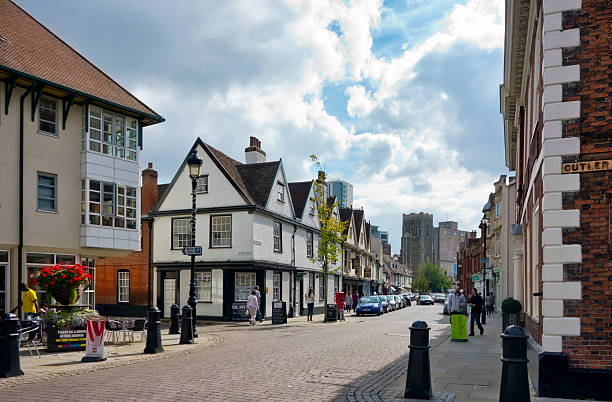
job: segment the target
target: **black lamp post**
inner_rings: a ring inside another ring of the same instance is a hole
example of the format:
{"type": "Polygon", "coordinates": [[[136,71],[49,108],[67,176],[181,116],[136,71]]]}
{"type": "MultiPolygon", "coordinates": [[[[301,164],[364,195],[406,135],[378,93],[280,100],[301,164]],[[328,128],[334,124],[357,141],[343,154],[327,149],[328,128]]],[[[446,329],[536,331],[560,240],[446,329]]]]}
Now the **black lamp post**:
{"type": "MultiPolygon", "coordinates": [[[[191,246],[196,247],[195,237],[196,239],[196,189],[198,177],[200,176],[200,168],[202,164],[202,160],[198,158],[197,153],[194,149],[187,160],[187,162],[189,169],[189,173],[192,183],[192,205],[191,228],[191,246]]],[[[195,294],[195,255],[193,252],[191,256],[190,275],[190,283],[188,304],[192,310],[193,338],[197,338],[196,327],[196,306],[197,302],[195,294]]]]}
{"type": "MultiPolygon", "coordinates": [[[[483,273],[483,300],[486,300],[486,296],[488,293],[488,284],[486,276],[487,264],[488,261],[486,252],[487,248],[486,244],[487,238],[487,228],[489,221],[485,214],[482,219],[481,223],[483,227],[484,251],[484,255],[483,262],[484,260],[483,273]]],[[[482,323],[486,325],[486,303],[482,312],[482,323]]]]}

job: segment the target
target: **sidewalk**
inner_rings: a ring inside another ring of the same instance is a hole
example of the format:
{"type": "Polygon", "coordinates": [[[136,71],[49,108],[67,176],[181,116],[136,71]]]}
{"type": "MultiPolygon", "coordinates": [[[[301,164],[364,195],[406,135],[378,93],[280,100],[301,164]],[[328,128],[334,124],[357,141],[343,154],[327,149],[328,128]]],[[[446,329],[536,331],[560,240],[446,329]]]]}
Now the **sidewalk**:
{"type": "MultiPolygon", "coordinates": [[[[476,335],[468,338],[469,342],[451,342],[450,334],[447,330],[445,338],[432,348],[430,354],[430,362],[432,381],[433,400],[438,400],[462,402],[467,401],[497,401],[499,397],[502,364],[500,360],[502,351],[501,330],[501,317],[492,315],[487,318],[484,336],[476,335]]],[[[406,378],[405,372],[390,385],[386,395],[391,400],[403,400],[406,378]]],[[[479,334],[477,327],[475,333],[479,334]]]]}

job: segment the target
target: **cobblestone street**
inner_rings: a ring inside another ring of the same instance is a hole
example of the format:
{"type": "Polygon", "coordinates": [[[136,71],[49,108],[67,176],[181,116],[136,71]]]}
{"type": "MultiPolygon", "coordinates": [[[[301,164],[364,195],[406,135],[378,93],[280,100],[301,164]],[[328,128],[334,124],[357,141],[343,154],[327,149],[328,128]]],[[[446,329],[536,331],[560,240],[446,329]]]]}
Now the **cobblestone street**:
{"type": "Polygon", "coordinates": [[[245,323],[232,323],[205,327],[204,331],[222,339],[220,344],[193,352],[81,374],[67,374],[31,384],[23,383],[2,390],[2,400],[36,400],[44,396],[45,400],[86,399],[91,400],[228,400],[235,401],[260,400],[300,400],[343,400],[352,399],[374,383],[386,382],[385,376],[396,376],[392,369],[408,351],[410,324],[416,320],[425,320],[431,327],[430,340],[438,337],[448,326],[448,318],[440,314],[442,306],[417,306],[413,306],[378,317],[347,317],[347,322],[326,324],[320,323],[293,322],[286,326],[259,325],[251,328],[245,323]]]}

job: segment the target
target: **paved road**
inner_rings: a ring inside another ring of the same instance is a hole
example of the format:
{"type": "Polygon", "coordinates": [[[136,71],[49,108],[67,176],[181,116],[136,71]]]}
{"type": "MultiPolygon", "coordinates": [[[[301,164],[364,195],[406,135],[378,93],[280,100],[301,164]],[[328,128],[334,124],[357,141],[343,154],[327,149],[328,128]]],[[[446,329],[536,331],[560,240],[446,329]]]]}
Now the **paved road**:
{"type": "Polygon", "coordinates": [[[283,326],[264,325],[252,327],[246,324],[230,324],[207,327],[206,331],[224,338],[220,345],[188,354],[102,370],[98,372],[64,376],[33,384],[24,384],[1,390],[0,400],[58,400],[77,399],[98,400],[200,400],[229,401],[313,401],[334,400],[344,396],[348,388],[390,366],[408,352],[410,324],[416,320],[424,320],[430,323],[432,340],[448,326],[448,318],[441,315],[442,306],[413,306],[378,317],[348,317],[346,322],[325,324],[319,323],[283,326]]]}

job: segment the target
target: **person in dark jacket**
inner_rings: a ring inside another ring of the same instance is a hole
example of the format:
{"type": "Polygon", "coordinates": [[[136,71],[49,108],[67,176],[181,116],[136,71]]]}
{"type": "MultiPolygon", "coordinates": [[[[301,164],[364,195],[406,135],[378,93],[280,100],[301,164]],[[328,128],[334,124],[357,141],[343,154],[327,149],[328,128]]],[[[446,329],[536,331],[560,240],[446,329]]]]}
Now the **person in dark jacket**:
{"type": "Polygon", "coordinates": [[[470,332],[469,336],[474,336],[474,323],[475,321],[480,331],[480,335],[483,335],[484,329],[481,323],[481,316],[484,303],[483,299],[478,293],[475,287],[472,291],[472,295],[468,301],[468,305],[472,306],[471,307],[470,322],[470,332]]]}
{"type": "Polygon", "coordinates": [[[353,310],[356,311],[357,306],[359,302],[359,295],[357,291],[355,290],[352,296],[352,302],[353,310]]]}

